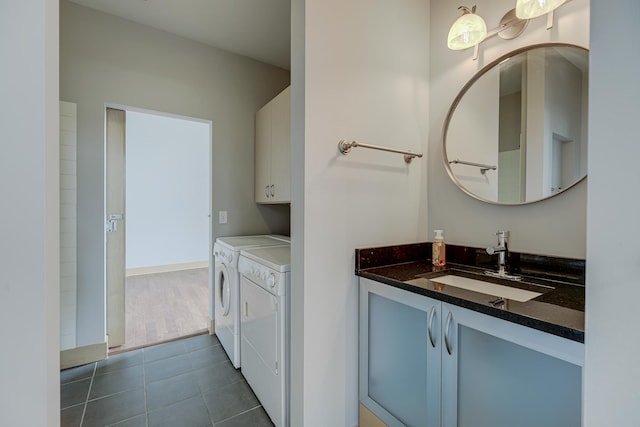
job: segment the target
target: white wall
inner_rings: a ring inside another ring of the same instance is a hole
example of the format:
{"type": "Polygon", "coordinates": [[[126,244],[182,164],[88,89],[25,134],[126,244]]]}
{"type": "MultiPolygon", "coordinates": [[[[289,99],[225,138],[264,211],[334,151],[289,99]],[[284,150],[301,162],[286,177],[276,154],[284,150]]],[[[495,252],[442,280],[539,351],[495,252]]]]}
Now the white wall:
{"type": "Polygon", "coordinates": [[[284,70],[222,51],[61,0],[60,5],[60,90],[62,98],[78,104],[78,346],[94,344],[105,340],[104,255],[104,128],[105,104],[116,104],[208,120],[213,122],[213,214],[226,209],[229,214],[228,225],[219,225],[214,221],[213,236],[261,233],[289,233],[289,209],[287,205],[262,207],[254,203],[253,157],[255,112],[289,84],[289,73],[284,70]]]}
{"type": "Polygon", "coordinates": [[[640,298],[640,259],[638,249],[640,230],[638,223],[640,200],[637,196],[637,185],[640,180],[638,130],[640,87],[637,83],[637,71],[640,67],[637,44],[629,35],[629,28],[635,28],[640,17],[640,3],[635,0],[623,0],[615,2],[592,1],[591,18],[592,30],[590,68],[589,155],[588,165],[589,171],[587,249],[587,280],[585,390],[585,427],[613,426],[628,427],[640,425],[638,406],[640,399],[640,341],[638,337],[638,302],[640,298]]]}
{"type": "Polygon", "coordinates": [[[77,113],[76,104],[60,101],[60,150],[59,154],[60,162],[60,291],[60,349],[64,350],[76,347],[77,280],[77,167],[76,163],[77,135],[77,113]]]}
{"type": "MultiPolygon", "coordinates": [[[[306,108],[305,97],[306,83],[305,73],[306,17],[305,0],[291,0],[291,174],[292,178],[291,187],[291,257],[291,283],[299,285],[291,287],[291,321],[290,412],[291,426],[303,426],[305,418],[304,408],[313,403],[305,400],[305,354],[304,345],[305,335],[304,286],[305,258],[304,217],[305,209],[305,128],[306,108]]],[[[308,355],[308,362],[313,363],[312,355],[308,355]]]]}
{"type": "MultiPolygon", "coordinates": [[[[520,37],[507,41],[494,37],[482,43],[478,61],[472,61],[472,51],[451,51],[445,46],[449,27],[459,14],[457,5],[448,0],[431,0],[430,45],[429,51],[430,61],[430,109],[428,179],[429,212],[428,229],[444,229],[447,242],[481,247],[494,243],[496,230],[506,229],[511,231],[510,245],[514,251],[581,258],[585,258],[586,202],[586,181],[557,197],[533,204],[521,206],[497,206],[478,201],[466,195],[449,179],[442,162],[441,139],[442,126],[450,104],[464,84],[485,65],[507,52],[531,44],[555,41],[566,42],[588,47],[589,41],[589,0],[574,0],[563,5],[555,14],[554,28],[548,32],[545,28],[546,18],[538,18],[531,21],[528,27],[520,37]]],[[[515,6],[513,0],[477,0],[477,13],[484,17],[489,27],[495,27],[504,13],[515,6]]]]}
{"type": "Polygon", "coordinates": [[[209,178],[210,148],[210,123],[133,111],[126,112],[126,268],[133,268],[168,265],[204,261],[208,263],[210,182],[209,178]]]}
{"type": "Polygon", "coordinates": [[[58,15],[57,2],[42,0],[0,3],[0,92],[3,101],[0,105],[0,195],[2,202],[0,218],[0,334],[2,345],[0,372],[0,426],[59,426],[59,273],[59,104],[58,81],[58,15]]]}
{"type": "MultiPolygon", "coordinates": [[[[406,166],[401,155],[356,148],[346,157],[337,150],[338,140],[345,138],[386,146],[423,152],[426,148],[428,125],[428,50],[429,2],[421,0],[377,1],[306,0],[304,4],[304,47],[294,44],[293,88],[293,111],[299,109],[304,89],[304,140],[294,120],[292,219],[294,288],[305,287],[293,292],[294,356],[294,419],[298,426],[353,426],[357,424],[357,335],[357,280],[354,274],[354,248],[426,240],[426,159],[416,159],[406,166]],[[304,366],[300,366],[300,355],[304,353],[304,366]],[[298,63],[304,54],[304,68],[298,63]]],[[[293,20],[301,19],[301,3],[294,5],[293,20]]],[[[293,22],[294,30],[299,31],[299,22],[293,22]]]]}

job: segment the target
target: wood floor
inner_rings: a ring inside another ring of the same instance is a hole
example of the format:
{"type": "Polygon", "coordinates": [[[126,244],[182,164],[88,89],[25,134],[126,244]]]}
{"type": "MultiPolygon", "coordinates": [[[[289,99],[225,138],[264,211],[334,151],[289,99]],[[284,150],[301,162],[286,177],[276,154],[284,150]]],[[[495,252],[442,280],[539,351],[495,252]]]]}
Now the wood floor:
{"type": "Polygon", "coordinates": [[[110,355],[163,342],[174,340],[178,338],[204,333],[208,330],[208,267],[188,270],[126,277],[126,292],[126,341],[125,345],[110,349],[110,355]]]}

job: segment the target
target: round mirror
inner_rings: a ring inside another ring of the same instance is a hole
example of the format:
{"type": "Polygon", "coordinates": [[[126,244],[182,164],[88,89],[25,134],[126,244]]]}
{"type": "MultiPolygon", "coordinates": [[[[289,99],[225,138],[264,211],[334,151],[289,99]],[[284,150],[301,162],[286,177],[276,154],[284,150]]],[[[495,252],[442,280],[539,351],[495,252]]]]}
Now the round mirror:
{"type": "Polygon", "coordinates": [[[499,58],[479,71],[463,88],[454,101],[445,120],[443,131],[443,150],[445,166],[452,180],[467,194],[485,202],[512,205],[531,203],[553,196],[573,186],[587,175],[588,50],[578,46],[555,43],[525,47],[499,58]]]}

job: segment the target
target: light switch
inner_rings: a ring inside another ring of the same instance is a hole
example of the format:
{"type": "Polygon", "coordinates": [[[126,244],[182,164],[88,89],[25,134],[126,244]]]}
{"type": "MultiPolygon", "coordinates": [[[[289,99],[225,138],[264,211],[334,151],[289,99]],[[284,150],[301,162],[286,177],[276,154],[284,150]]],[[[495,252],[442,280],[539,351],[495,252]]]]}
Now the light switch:
{"type": "Polygon", "coordinates": [[[227,222],[227,211],[219,211],[219,224],[226,224],[227,222]]]}

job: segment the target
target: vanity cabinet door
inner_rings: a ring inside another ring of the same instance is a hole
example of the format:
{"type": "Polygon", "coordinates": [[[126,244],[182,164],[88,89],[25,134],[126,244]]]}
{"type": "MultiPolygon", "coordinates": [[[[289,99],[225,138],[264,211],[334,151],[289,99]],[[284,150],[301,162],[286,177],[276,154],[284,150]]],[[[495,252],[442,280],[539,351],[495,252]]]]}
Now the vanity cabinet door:
{"type": "Polygon", "coordinates": [[[584,360],[584,345],[579,343],[455,306],[442,303],[442,332],[443,340],[442,357],[442,418],[442,426],[447,427],[495,427],[506,426],[533,427],[548,426],[581,427],[582,371],[584,360]]]}
{"type": "Polygon", "coordinates": [[[419,426],[423,427],[440,426],[441,348],[440,325],[441,321],[440,302],[366,279],[360,278],[360,335],[359,387],[360,401],[381,420],[389,426],[419,426]]]}

